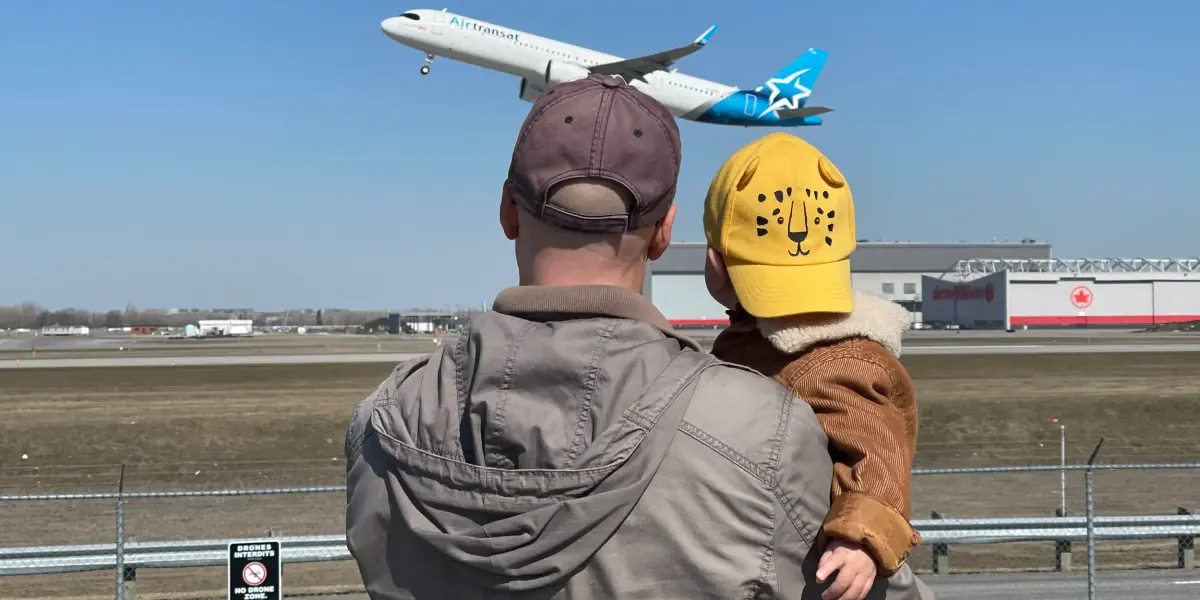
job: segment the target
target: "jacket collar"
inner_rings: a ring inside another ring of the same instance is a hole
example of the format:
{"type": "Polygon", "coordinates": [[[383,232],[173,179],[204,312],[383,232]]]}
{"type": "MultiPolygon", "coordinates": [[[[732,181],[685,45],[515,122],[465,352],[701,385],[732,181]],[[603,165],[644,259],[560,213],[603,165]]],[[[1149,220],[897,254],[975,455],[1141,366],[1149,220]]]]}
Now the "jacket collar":
{"type": "Polygon", "coordinates": [[[517,316],[536,316],[550,320],[557,318],[585,318],[598,316],[620,318],[644,322],[681,341],[694,348],[700,348],[695,342],[675,331],[668,321],[645,295],[623,287],[600,285],[580,285],[576,286],[521,286],[506,288],[499,293],[493,303],[493,310],[500,313],[517,316]]]}
{"type": "Polygon", "coordinates": [[[854,312],[826,323],[801,322],[796,317],[766,318],[757,319],[758,330],[780,351],[791,354],[801,352],[817,344],[831,342],[854,337],[865,337],[882,345],[895,356],[900,356],[903,336],[910,326],[911,318],[907,310],[901,306],[882,297],[856,291],[854,312]]]}

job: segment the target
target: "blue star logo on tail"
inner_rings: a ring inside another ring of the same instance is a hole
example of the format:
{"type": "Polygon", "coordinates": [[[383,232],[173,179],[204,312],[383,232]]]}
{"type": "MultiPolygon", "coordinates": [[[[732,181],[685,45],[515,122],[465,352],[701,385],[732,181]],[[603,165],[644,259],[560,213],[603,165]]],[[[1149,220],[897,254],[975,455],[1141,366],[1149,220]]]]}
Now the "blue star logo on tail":
{"type": "MultiPolygon", "coordinates": [[[[792,73],[784,78],[770,78],[765,85],[772,91],[768,100],[768,107],[757,116],[761,117],[780,109],[796,109],[811,95],[811,90],[800,83],[799,77],[811,69],[806,68],[792,73]],[[789,87],[796,89],[796,93],[781,96],[783,92],[780,87],[785,89],[789,87]]],[[[763,87],[759,87],[757,91],[761,91],[763,87]]]]}

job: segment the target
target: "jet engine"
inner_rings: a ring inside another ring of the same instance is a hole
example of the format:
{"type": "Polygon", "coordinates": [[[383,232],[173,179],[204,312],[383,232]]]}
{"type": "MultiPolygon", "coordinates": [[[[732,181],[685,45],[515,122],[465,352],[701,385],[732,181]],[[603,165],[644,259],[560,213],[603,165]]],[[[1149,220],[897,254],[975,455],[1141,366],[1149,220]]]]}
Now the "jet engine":
{"type": "Polygon", "coordinates": [[[521,78],[519,96],[523,100],[532,103],[544,92],[544,88],[536,83],[523,78],[521,78]]]}
{"type": "Polygon", "coordinates": [[[576,64],[557,61],[548,61],[544,74],[544,82],[547,88],[564,82],[584,78],[588,76],[591,72],[586,68],[576,64]]]}

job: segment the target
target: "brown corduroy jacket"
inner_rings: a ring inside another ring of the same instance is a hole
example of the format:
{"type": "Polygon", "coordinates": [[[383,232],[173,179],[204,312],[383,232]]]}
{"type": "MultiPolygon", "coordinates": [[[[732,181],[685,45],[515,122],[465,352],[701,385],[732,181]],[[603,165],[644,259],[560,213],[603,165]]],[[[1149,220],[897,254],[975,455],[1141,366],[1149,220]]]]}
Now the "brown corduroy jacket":
{"type": "Polygon", "coordinates": [[[818,325],[805,325],[786,319],[756,319],[739,307],[729,312],[731,324],[714,342],[713,353],[722,360],[748,366],[776,380],[813,408],[829,439],[834,466],[831,507],[823,525],[823,535],[865,545],[876,560],[880,576],[894,574],[921,539],[911,525],[910,474],[917,436],[917,413],[913,382],[898,360],[902,336],[910,324],[906,309],[881,297],[856,293],[856,309],[844,319],[818,325]]]}

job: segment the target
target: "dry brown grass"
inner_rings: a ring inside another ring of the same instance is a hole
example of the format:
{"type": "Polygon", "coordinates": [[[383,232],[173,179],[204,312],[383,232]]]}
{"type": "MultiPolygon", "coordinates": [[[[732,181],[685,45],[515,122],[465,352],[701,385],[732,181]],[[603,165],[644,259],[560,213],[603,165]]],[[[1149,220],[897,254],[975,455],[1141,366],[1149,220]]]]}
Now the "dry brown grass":
{"type": "Polygon", "coordinates": [[[74,358],[177,356],[223,356],[376,353],[428,353],[436,347],[431,338],[415,336],[368,335],[272,335],[252,338],[170,339],[151,336],[135,336],[120,338],[77,339],[73,338],[23,338],[19,348],[0,345],[0,360],[34,360],[38,357],[59,359],[74,358]]]}
{"type": "MultiPolygon", "coordinates": [[[[342,441],[350,411],[391,371],[388,363],[217,367],[8,370],[0,375],[0,494],[115,490],[118,463],[128,463],[127,489],[211,489],[342,483],[342,441]]],[[[1188,353],[967,356],[906,356],[903,360],[917,383],[921,415],[918,466],[955,466],[1056,463],[1058,456],[1058,419],[1067,426],[1070,460],[1081,460],[1101,435],[1107,439],[1102,457],[1112,462],[1196,460],[1200,455],[1200,440],[1194,434],[1200,421],[1200,377],[1195,376],[1198,355],[1188,353]]],[[[257,536],[272,530],[287,535],[339,533],[343,528],[341,493],[257,497],[130,500],[126,532],[142,540],[257,536]]],[[[932,509],[954,516],[1050,516],[1059,502],[1058,473],[920,476],[914,478],[914,518],[927,518],[932,509]]],[[[115,534],[112,502],[0,503],[0,546],[111,542],[115,534]]],[[[1200,491],[1200,472],[1115,472],[1096,475],[1099,514],[1174,512],[1176,505],[1192,507],[1200,491]]],[[[950,556],[955,568],[1047,568],[1053,565],[1053,547],[1038,543],[1031,546],[955,547],[950,556]]],[[[0,598],[110,593],[112,579],[106,574],[0,579],[0,598]]],[[[139,594],[221,589],[220,571],[198,570],[139,574],[139,594]]],[[[356,572],[349,563],[287,567],[288,587],[356,585],[356,572]]],[[[1157,564],[1173,561],[1172,543],[1153,543],[1151,553],[1131,555],[1127,545],[1105,550],[1100,564],[1151,562],[1157,564]]],[[[1082,474],[1068,474],[1068,511],[1082,511],[1082,474]]],[[[915,554],[914,566],[928,567],[928,551],[915,554]]]]}

